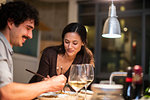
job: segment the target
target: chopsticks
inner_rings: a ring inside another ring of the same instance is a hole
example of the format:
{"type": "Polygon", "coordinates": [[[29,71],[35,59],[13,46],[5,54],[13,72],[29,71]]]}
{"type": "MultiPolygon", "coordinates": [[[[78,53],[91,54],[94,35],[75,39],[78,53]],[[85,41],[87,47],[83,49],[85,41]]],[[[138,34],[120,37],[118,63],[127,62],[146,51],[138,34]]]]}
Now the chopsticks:
{"type": "Polygon", "coordinates": [[[24,69],[27,71],[38,76],[42,78],[46,78],[46,77],[40,74],[34,72],[28,69],[24,69]]]}
{"type": "Polygon", "coordinates": [[[61,73],[59,74],[63,74],[62,69],[62,65],[61,67],[61,73]]]}
{"type": "MultiPolygon", "coordinates": [[[[60,68],[60,75],[63,74],[63,69],[61,65],[60,68]]],[[[61,94],[63,90],[65,93],[65,89],[66,83],[64,87],[61,91],[60,89],[60,92],[61,94]]],[[[57,70],[59,70],[59,67],[57,67],[57,70]]]]}
{"type": "MultiPolygon", "coordinates": [[[[46,78],[46,77],[40,74],[34,72],[28,69],[24,69],[27,71],[38,76],[42,78],[46,78]]],[[[62,65],[61,68],[61,74],[63,74],[62,71],[62,65]]],[[[65,88],[64,90],[65,86],[64,86],[63,90],[65,93],[65,88]]],[[[61,91],[62,93],[62,90],[61,91]]]]}

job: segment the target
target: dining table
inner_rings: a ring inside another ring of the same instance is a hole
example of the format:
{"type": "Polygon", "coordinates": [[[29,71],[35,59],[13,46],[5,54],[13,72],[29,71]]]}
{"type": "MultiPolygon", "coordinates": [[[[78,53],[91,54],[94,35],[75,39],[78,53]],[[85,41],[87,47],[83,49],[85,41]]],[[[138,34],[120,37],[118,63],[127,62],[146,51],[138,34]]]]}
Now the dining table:
{"type": "MultiPolygon", "coordinates": [[[[33,100],[76,100],[76,94],[75,92],[69,91],[64,91],[66,92],[62,91],[64,92],[60,91],[62,92],[58,91],[60,92],[52,92],[44,93],[39,96],[35,99],[33,100]]],[[[85,100],[85,92],[86,91],[82,90],[78,93],[78,99],[77,100],[85,100]]],[[[93,93],[92,91],[88,90],[87,89],[86,96],[86,100],[91,100],[93,93]]]]}

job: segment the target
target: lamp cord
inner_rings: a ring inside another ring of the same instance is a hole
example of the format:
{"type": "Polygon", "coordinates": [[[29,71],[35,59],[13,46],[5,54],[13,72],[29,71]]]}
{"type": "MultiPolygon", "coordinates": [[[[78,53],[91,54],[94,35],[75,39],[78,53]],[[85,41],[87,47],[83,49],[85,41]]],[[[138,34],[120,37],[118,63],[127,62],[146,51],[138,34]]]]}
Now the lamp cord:
{"type": "Polygon", "coordinates": [[[113,0],[112,0],[112,4],[113,4],[113,0]]]}

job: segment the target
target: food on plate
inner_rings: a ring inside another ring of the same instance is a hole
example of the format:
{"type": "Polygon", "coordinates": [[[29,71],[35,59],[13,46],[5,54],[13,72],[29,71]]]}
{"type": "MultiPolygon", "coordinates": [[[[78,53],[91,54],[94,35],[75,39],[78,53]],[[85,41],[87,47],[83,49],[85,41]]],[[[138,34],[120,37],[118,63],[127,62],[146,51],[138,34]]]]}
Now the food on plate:
{"type": "Polygon", "coordinates": [[[41,97],[52,98],[57,98],[59,96],[48,95],[44,95],[41,97]]]}

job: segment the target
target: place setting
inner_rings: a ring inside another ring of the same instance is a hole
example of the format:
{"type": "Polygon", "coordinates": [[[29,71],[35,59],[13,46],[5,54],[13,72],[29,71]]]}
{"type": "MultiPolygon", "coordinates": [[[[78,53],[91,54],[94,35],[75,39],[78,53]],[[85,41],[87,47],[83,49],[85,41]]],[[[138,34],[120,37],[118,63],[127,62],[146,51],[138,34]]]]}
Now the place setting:
{"type": "Polygon", "coordinates": [[[87,87],[91,84],[94,79],[94,68],[92,64],[72,64],[71,67],[69,76],[68,81],[68,82],[65,87],[70,86],[71,86],[74,91],[68,91],[64,89],[62,91],[52,92],[44,93],[39,96],[38,96],[36,100],[63,100],[61,99],[70,100],[90,100],[93,94],[93,91],[89,90],[87,90],[87,87]]]}

